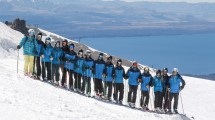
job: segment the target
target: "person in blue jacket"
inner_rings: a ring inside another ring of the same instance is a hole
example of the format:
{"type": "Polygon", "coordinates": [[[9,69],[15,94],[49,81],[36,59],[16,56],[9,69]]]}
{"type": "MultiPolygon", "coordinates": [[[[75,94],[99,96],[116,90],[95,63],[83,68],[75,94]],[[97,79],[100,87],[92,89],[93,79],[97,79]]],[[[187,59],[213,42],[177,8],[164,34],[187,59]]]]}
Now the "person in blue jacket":
{"type": "Polygon", "coordinates": [[[21,41],[17,47],[17,49],[21,49],[23,47],[24,63],[24,75],[27,76],[32,77],[33,73],[33,69],[34,57],[36,51],[37,53],[36,48],[38,46],[37,42],[35,38],[35,31],[33,29],[29,29],[28,31],[28,35],[24,36],[24,37],[21,41]]]}
{"type": "Polygon", "coordinates": [[[122,104],[123,99],[124,95],[124,82],[123,78],[125,78],[125,71],[123,67],[122,66],[122,60],[120,59],[118,59],[116,65],[116,67],[114,69],[114,79],[113,84],[114,82],[113,86],[114,84],[114,92],[113,97],[116,102],[116,103],[121,104],[122,104]],[[119,98],[118,96],[119,93],[119,98]]]}
{"type": "Polygon", "coordinates": [[[48,81],[46,80],[50,81],[52,80],[51,69],[51,62],[53,59],[51,55],[52,55],[53,46],[52,48],[51,43],[51,38],[49,37],[45,39],[45,47],[44,45],[41,52],[42,62],[42,77],[43,81],[48,81]]]}
{"type": "Polygon", "coordinates": [[[172,72],[172,76],[171,74],[169,81],[170,89],[170,95],[169,100],[170,98],[169,107],[168,105],[169,109],[168,112],[170,113],[172,112],[171,107],[172,100],[174,97],[174,102],[173,109],[176,114],[178,113],[177,106],[178,108],[178,99],[179,93],[182,89],[183,91],[184,85],[185,87],[185,82],[179,73],[178,69],[176,68],[174,68],[172,72]]]}
{"type": "Polygon", "coordinates": [[[110,100],[111,100],[112,92],[112,86],[113,80],[114,70],[114,66],[112,62],[112,56],[111,56],[107,58],[107,60],[105,68],[104,77],[105,75],[104,84],[104,90],[105,88],[104,93],[105,98],[106,96],[106,90],[108,87],[108,92],[107,99],[110,100]]]}
{"type": "Polygon", "coordinates": [[[138,67],[138,63],[137,62],[133,62],[133,64],[129,69],[126,74],[126,75],[128,79],[129,88],[128,97],[128,102],[130,107],[135,107],[136,100],[137,90],[139,82],[139,81],[141,78],[141,73],[138,67]]]}
{"type": "Polygon", "coordinates": [[[37,50],[37,54],[35,54],[34,63],[34,65],[36,66],[36,70],[35,73],[36,71],[35,75],[36,73],[35,79],[40,80],[41,78],[40,79],[41,75],[41,62],[40,57],[42,52],[42,48],[46,45],[45,44],[42,40],[42,33],[38,33],[36,37],[36,38],[38,45],[36,48],[37,50]]]}
{"type": "Polygon", "coordinates": [[[75,65],[75,74],[74,72],[75,81],[74,90],[79,92],[82,93],[84,92],[82,91],[81,90],[81,81],[83,73],[83,69],[84,59],[83,50],[82,49],[78,51],[78,55],[75,65]]]}
{"type": "Polygon", "coordinates": [[[161,113],[162,111],[163,113],[162,108],[163,94],[163,90],[164,86],[163,82],[161,78],[161,70],[157,70],[156,75],[153,80],[152,82],[152,86],[154,86],[154,93],[155,97],[154,104],[155,112],[161,113]]]}
{"type": "Polygon", "coordinates": [[[105,68],[105,61],[103,59],[103,53],[100,53],[97,60],[95,61],[94,66],[94,78],[95,88],[95,92],[97,97],[102,97],[103,89],[103,85],[102,81],[105,68]]]}
{"type": "Polygon", "coordinates": [[[55,43],[55,47],[53,49],[52,54],[51,56],[53,57],[52,66],[52,74],[53,82],[57,85],[59,85],[59,79],[60,75],[59,70],[60,64],[62,60],[63,54],[63,52],[60,47],[60,41],[58,41],[55,43]]]}
{"type": "Polygon", "coordinates": [[[69,46],[70,51],[66,51],[64,54],[63,58],[64,62],[64,67],[62,79],[61,83],[62,87],[65,87],[65,82],[67,77],[66,76],[68,72],[69,74],[69,90],[70,88],[73,92],[73,79],[75,67],[76,60],[77,58],[77,54],[74,50],[75,47],[73,43],[72,42],[69,46]]]}
{"type": "Polygon", "coordinates": [[[82,87],[82,91],[85,91],[85,87],[87,84],[86,91],[86,96],[90,97],[91,95],[91,77],[93,77],[93,73],[94,61],[91,57],[91,52],[90,50],[86,50],[85,54],[86,56],[83,66],[83,78],[82,87]]]}
{"type": "Polygon", "coordinates": [[[141,94],[140,105],[143,109],[148,110],[149,110],[148,107],[149,101],[149,97],[150,87],[153,80],[153,78],[150,73],[149,71],[149,67],[145,67],[144,70],[143,74],[142,72],[141,88],[141,94]]]}

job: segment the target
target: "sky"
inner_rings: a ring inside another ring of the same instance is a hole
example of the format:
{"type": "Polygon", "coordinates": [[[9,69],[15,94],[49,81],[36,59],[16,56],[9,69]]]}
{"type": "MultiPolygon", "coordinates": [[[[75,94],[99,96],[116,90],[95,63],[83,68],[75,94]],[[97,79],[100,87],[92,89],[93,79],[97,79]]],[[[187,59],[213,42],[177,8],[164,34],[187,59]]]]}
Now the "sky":
{"type": "Polygon", "coordinates": [[[215,2],[215,0],[122,0],[125,1],[129,2],[140,1],[150,1],[153,2],[151,1],[165,2],[187,2],[192,3],[205,2],[215,2]]]}

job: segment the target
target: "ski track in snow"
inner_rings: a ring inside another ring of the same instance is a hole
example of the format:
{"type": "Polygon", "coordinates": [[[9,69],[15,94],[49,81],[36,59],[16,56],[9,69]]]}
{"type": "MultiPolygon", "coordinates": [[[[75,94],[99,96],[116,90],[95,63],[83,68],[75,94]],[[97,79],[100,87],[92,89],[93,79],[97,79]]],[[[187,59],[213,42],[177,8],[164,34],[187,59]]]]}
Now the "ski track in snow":
{"type": "MultiPolygon", "coordinates": [[[[140,120],[144,119],[145,120],[190,120],[187,118],[182,116],[176,115],[164,115],[152,113],[143,112],[125,107],[106,103],[96,100],[92,98],[88,98],[75,93],[56,88],[46,83],[38,81],[33,80],[23,75],[23,67],[24,63],[23,59],[22,50],[20,50],[19,68],[19,74],[16,73],[17,52],[12,49],[4,49],[9,47],[10,43],[17,44],[23,36],[22,34],[9,28],[1,22],[0,25],[0,42],[4,41],[4,44],[0,44],[0,92],[0,120],[9,120],[13,119],[20,120],[57,120],[61,119],[63,120],[82,119],[93,120],[97,119],[112,120],[128,120],[133,119],[140,120]]],[[[215,82],[207,80],[183,76],[186,82],[185,88],[182,92],[182,94],[185,112],[189,117],[194,116],[196,120],[213,120],[215,117],[215,105],[214,103],[215,99],[214,95],[215,87],[215,82]]],[[[179,98],[179,104],[178,108],[180,113],[182,114],[181,103],[179,98]]],[[[137,102],[139,101],[137,98],[137,102]]]]}

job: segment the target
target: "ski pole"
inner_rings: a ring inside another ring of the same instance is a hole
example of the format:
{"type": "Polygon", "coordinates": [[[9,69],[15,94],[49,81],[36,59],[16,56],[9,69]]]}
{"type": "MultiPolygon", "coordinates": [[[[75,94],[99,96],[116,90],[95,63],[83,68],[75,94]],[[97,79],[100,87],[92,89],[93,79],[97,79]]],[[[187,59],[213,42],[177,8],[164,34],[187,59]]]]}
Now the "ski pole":
{"type": "MultiPolygon", "coordinates": [[[[139,105],[141,105],[141,85],[140,83],[138,87],[139,87],[139,98],[140,102],[139,105]]],[[[139,106],[141,107],[143,106],[139,106]]]]}
{"type": "MultiPolygon", "coordinates": [[[[141,97],[140,96],[141,91],[140,88],[140,84],[139,84],[137,89],[138,91],[137,90],[138,94],[138,99],[139,101],[141,97]]],[[[140,103],[139,104],[140,106],[140,103]]]]}
{"type": "Polygon", "coordinates": [[[184,116],[184,109],[182,97],[181,92],[181,90],[179,91],[181,102],[183,113],[184,116]]]}
{"type": "Polygon", "coordinates": [[[52,69],[53,69],[52,63],[52,59],[51,62],[51,80],[54,84],[53,73],[52,69]]]}
{"type": "Polygon", "coordinates": [[[19,61],[19,48],[17,51],[17,75],[18,73],[19,61]]]}

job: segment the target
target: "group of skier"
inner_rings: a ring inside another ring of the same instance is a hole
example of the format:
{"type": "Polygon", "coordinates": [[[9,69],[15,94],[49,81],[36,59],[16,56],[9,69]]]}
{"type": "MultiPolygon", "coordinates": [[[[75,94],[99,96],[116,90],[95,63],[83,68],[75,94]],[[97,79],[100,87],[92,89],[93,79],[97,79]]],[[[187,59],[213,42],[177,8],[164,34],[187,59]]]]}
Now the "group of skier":
{"type": "Polygon", "coordinates": [[[92,98],[91,81],[93,77],[94,91],[96,97],[106,99],[110,102],[113,94],[113,100],[118,104],[123,104],[124,92],[126,93],[128,88],[127,98],[129,99],[127,101],[130,107],[134,108],[136,102],[138,86],[140,85],[141,93],[140,102],[140,106],[145,110],[149,110],[149,101],[154,101],[154,106],[155,112],[162,113],[172,113],[171,101],[174,98],[173,112],[178,113],[177,109],[178,105],[179,93],[185,87],[185,82],[179,74],[178,68],[174,68],[171,76],[168,75],[168,71],[167,67],[162,70],[157,70],[156,75],[153,77],[151,76],[149,67],[145,67],[143,73],[139,70],[137,62],[133,62],[131,66],[126,73],[122,64],[123,60],[118,59],[115,66],[113,65],[112,60],[112,56],[107,57],[107,62],[104,61],[104,54],[100,53],[97,60],[94,60],[91,56],[91,51],[89,50],[84,51],[80,49],[77,53],[74,51],[75,47],[74,43],[69,44],[67,40],[62,41],[62,48],[60,40],[56,42],[53,48],[51,42],[51,38],[45,38],[45,44],[42,40],[42,33],[38,33],[35,37],[35,32],[33,29],[29,29],[29,34],[25,36],[17,47],[18,50],[23,46],[24,62],[24,75],[32,78],[49,82],[61,87],[67,88],[73,91],[78,92],[92,98]],[[154,99],[150,99],[150,91],[153,91],[154,99]],[[62,74],[62,78],[60,82],[60,70],[62,74]],[[128,84],[126,84],[125,80],[128,80],[128,84]],[[68,88],[67,85],[67,78],[68,80],[68,88]]]}

